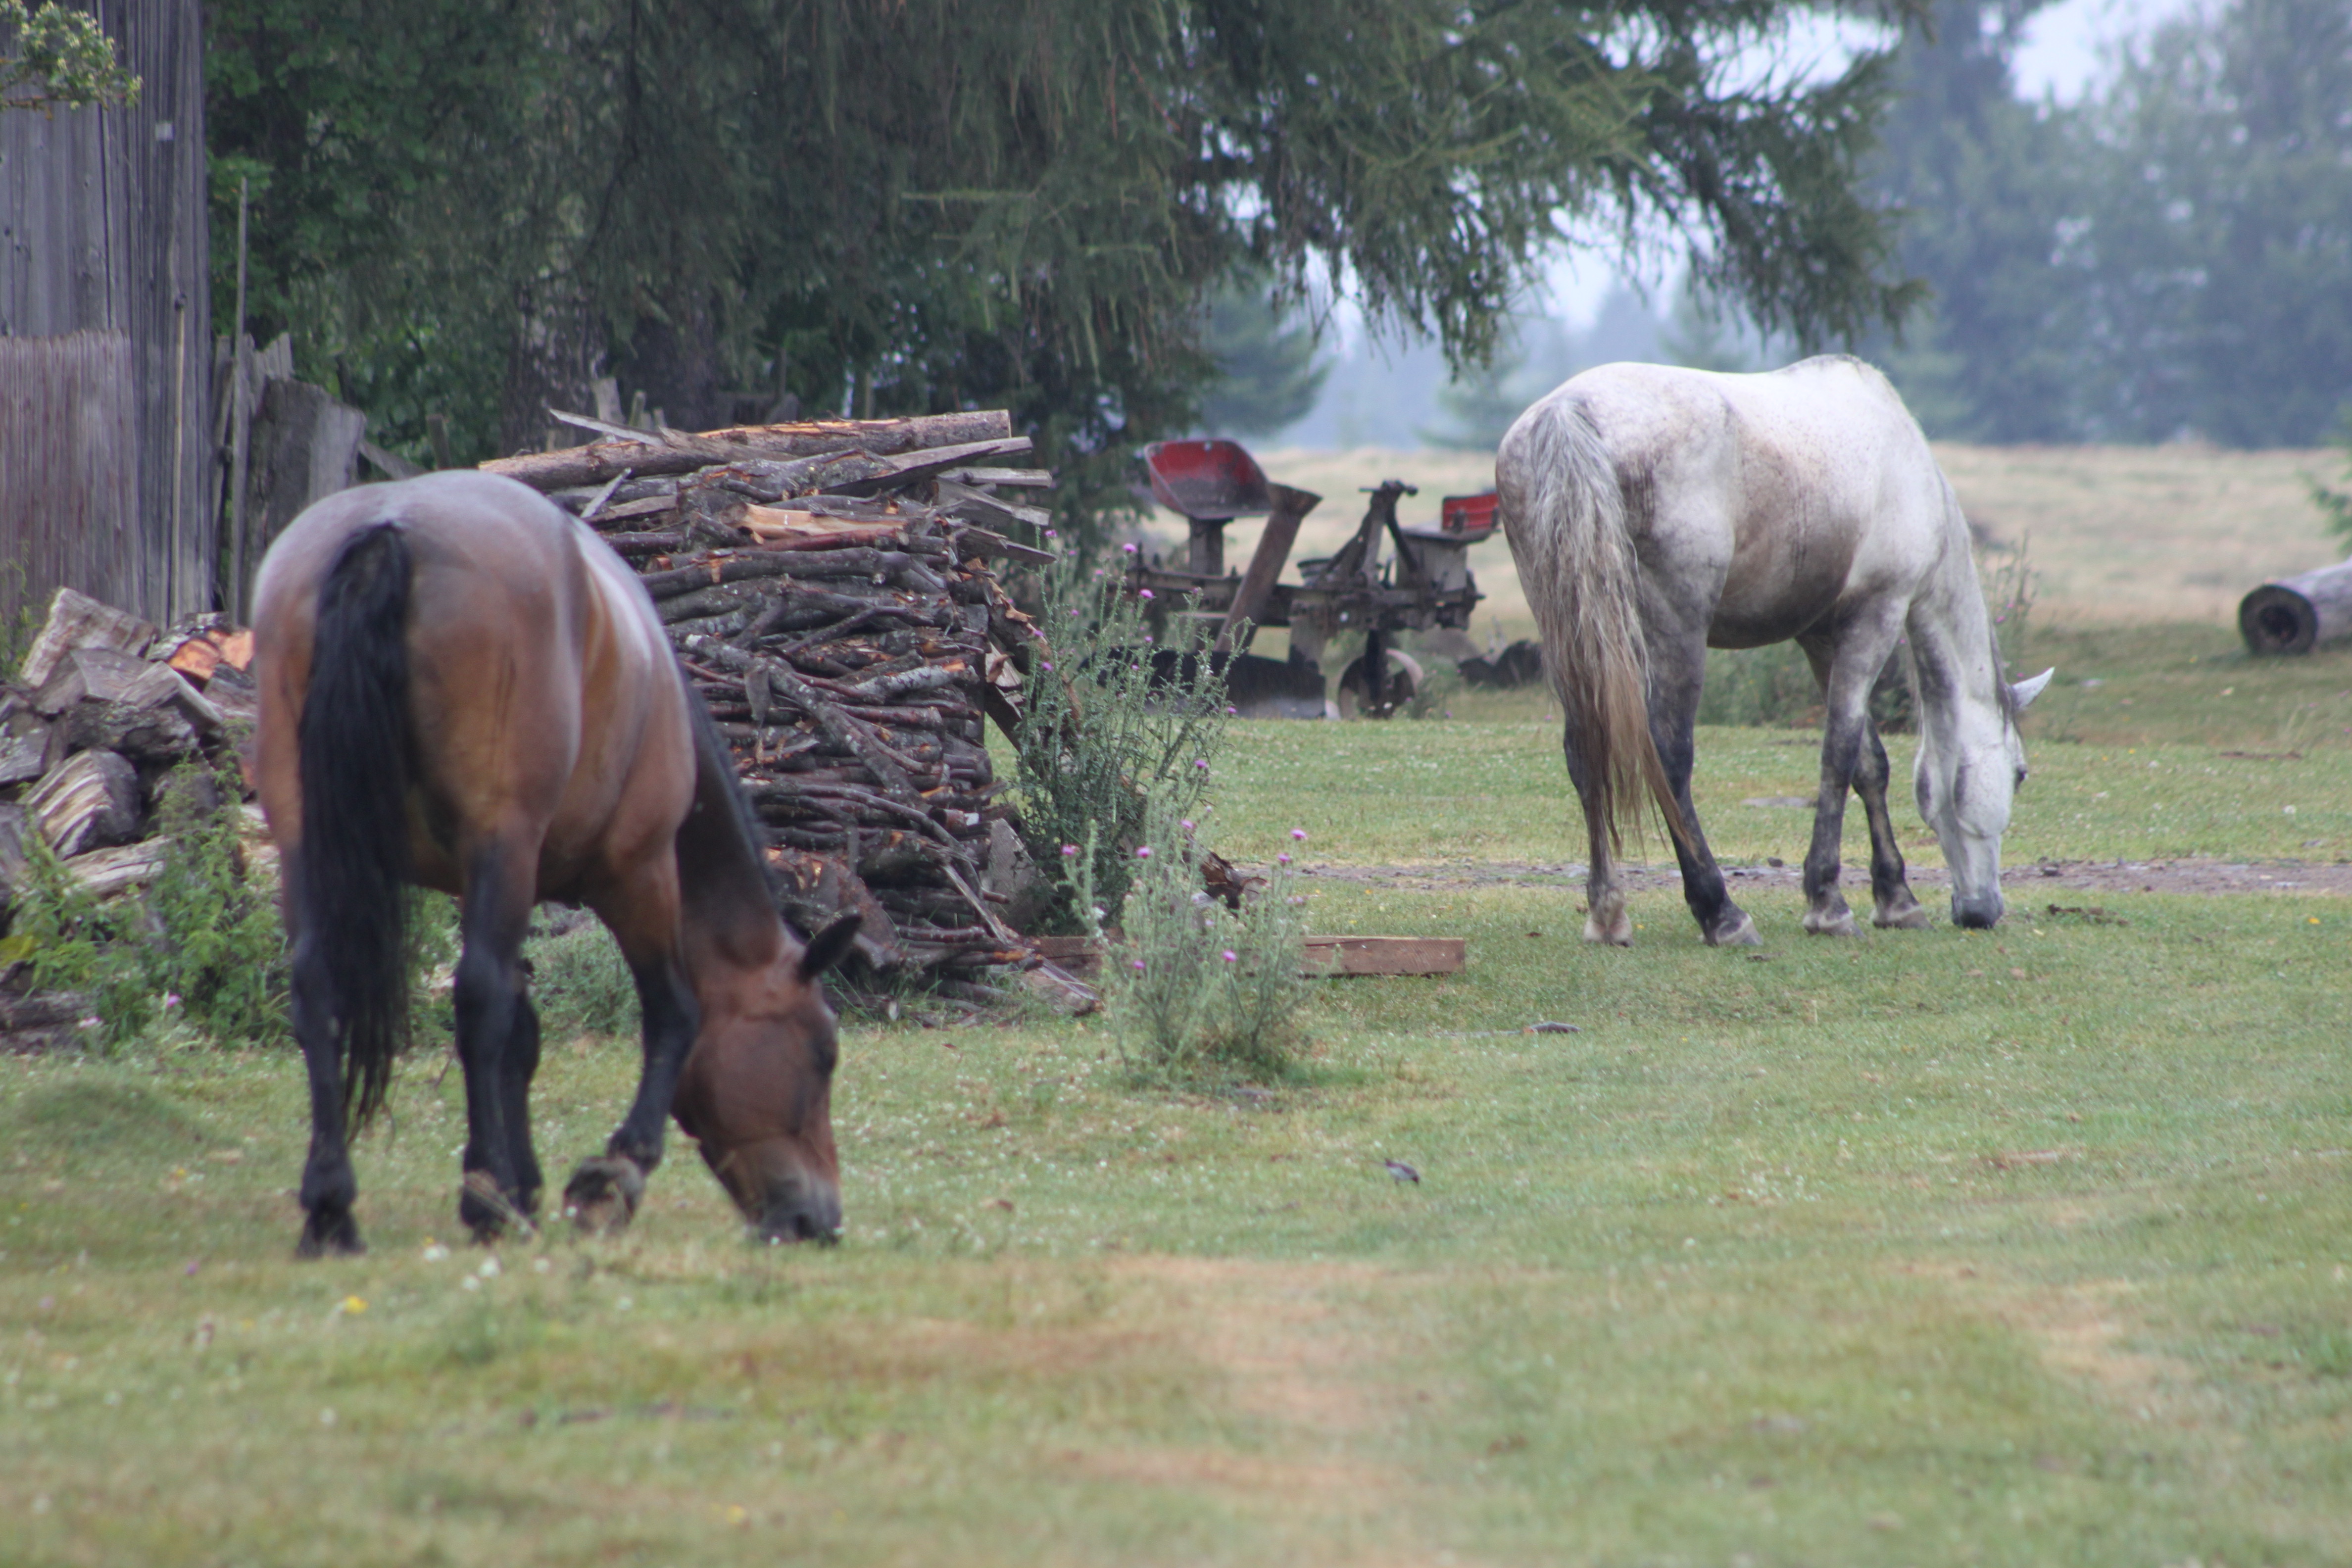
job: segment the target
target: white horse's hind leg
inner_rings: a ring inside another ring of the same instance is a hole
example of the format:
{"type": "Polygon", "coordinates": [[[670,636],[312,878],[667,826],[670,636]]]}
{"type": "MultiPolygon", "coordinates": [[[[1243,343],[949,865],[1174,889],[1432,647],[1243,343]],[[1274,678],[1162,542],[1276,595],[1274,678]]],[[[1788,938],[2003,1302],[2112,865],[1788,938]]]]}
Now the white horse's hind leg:
{"type": "Polygon", "coordinates": [[[1585,941],[1623,947],[1632,946],[1632,926],[1622,889],[1616,885],[1608,824],[1594,811],[1588,787],[1588,773],[1575,748],[1571,731],[1562,739],[1567,767],[1586,819],[1589,843],[1588,916],[1583,933],[1585,941]]]}
{"type": "MultiPolygon", "coordinates": [[[[1872,845],[1873,924],[1882,929],[1925,929],[1930,919],[1907,885],[1906,871],[1887,805],[1890,766],[1881,737],[1868,714],[1866,694],[1862,735],[1852,787],[1864,806],[1872,845]]],[[[1826,639],[1808,637],[1800,641],[1825,693],[1832,672],[1834,648],[1826,639]]],[[[1836,934],[1859,934],[1850,927],[1836,934]]]]}

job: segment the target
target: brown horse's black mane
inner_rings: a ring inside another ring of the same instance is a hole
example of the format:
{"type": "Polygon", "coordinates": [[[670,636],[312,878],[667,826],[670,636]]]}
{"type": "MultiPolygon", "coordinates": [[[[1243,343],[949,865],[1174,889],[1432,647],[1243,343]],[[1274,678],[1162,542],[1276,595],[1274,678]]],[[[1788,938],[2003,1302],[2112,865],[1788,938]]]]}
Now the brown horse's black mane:
{"type": "Polygon", "coordinates": [[[681,899],[688,909],[718,929],[730,929],[740,922],[779,916],[772,876],[762,852],[768,841],[735,774],[730,756],[701,696],[688,686],[686,692],[696,763],[695,802],[677,836],[681,899]]]}

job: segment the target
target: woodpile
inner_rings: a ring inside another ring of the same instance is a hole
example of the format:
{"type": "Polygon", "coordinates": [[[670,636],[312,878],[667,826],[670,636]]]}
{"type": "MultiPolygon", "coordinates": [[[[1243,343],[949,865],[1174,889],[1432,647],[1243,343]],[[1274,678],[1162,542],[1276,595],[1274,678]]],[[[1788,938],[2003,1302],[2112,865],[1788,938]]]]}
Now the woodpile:
{"type": "Polygon", "coordinates": [[[1000,531],[1007,525],[1044,525],[1049,514],[1024,500],[1052,485],[1049,473],[1014,465],[1031,450],[1002,411],[878,421],[828,421],[690,433],[638,431],[560,413],[556,417],[604,437],[590,446],[491,461],[482,467],[532,485],[588,523],[641,574],[689,677],[725,735],[753,811],[767,826],[783,912],[805,932],[851,910],[865,917],[859,952],[872,972],[920,972],[955,993],[973,969],[1037,964],[1034,947],[1018,934],[1037,881],[1011,824],[984,742],[983,719],[1017,724],[1019,690],[1040,632],[1004,594],[991,563],[1054,558],[1000,531]]]}
{"type": "MultiPolygon", "coordinates": [[[[70,589],[59,589],[16,679],[0,681],[0,924],[9,921],[28,880],[27,849],[37,838],[85,889],[102,899],[146,884],[161,870],[166,843],[152,835],[163,779],[182,762],[223,762],[257,712],[257,692],[247,672],[253,639],[211,615],[192,619],[166,631],[70,589]]],[[[0,972],[0,1048],[43,1048],[71,1034],[79,1005],[22,995],[20,962],[0,972]],[[75,1018],[50,1017],[63,1005],[75,1018]]]]}

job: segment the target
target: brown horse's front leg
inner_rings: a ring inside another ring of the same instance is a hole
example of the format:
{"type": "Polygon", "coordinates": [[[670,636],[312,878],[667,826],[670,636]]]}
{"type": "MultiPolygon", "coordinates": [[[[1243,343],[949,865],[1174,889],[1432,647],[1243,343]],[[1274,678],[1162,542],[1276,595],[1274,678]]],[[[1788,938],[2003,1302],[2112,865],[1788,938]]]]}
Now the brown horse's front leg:
{"type": "Polygon", "coordinates": [[[642,1008],[644,1064],[638,1092],[627,1115],[608,1142],[604,1155],[583,1160],[565,1189],[566,1211],[584,1231],[615,1233],[628,1226],[642,1200],[647,1178],[663,1159],[667,1125],[680,1071],[693,1043],[698,1016],[690,992],[667,952],[631,966],[642,1008]]]}

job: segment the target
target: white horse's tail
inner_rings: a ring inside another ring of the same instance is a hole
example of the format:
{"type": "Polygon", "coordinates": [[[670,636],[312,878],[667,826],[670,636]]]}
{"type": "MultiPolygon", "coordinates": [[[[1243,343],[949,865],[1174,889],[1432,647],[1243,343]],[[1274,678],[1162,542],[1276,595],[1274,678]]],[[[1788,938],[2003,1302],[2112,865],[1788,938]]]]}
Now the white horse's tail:
{"type": "Polygon", "coordinates": [[[1580,402],[1554,396],[1526,412],[1507,435],[1496,457],[1499,510],[1545,648],[1547,670],[1565,714],[1568,735],[1582,766],[1584,804],[1590,822],[1606,826],[1612,847],[1622,852],[1622,826],[1630,820],[1638,837],[1644,820],[1641,804],[1645,795],[1677,840],[1685,837],[1684,825],[1649,725],[1646,653],[1638,600],[1640,568],[1628,526],[1626,504],[1610,453],[1580,402]]]}

